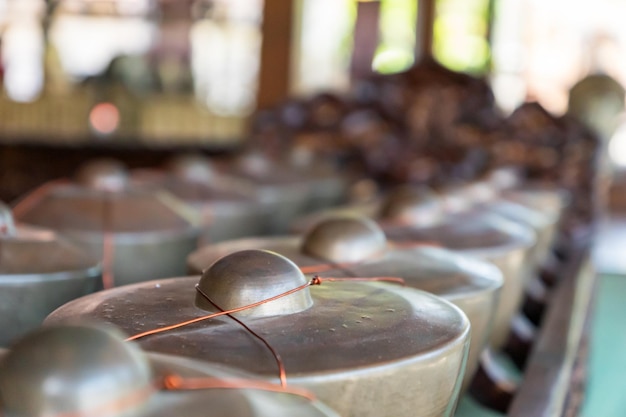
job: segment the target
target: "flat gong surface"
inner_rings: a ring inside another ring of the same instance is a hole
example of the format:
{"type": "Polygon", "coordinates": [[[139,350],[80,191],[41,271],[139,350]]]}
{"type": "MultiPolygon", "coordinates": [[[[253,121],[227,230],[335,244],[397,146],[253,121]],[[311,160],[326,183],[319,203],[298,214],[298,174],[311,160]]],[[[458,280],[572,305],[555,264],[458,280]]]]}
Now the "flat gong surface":
{"type": "Polygon", "coordinates": [[[25,223],[33,224],[52,228],[56,230],[102,232],[105,227],[110,231],[122,233],[127,232],[140,232],[182,230],[189,227],[188,221],[178,213],[168,200],[169,194],[138,192],[104,193],[72,187],[59,187],[46,195],[32,208],[19,215],[18,220],[25,223]]]}
{"type": "MultiPolygon", "coordinates": [[[[273,417],[277,415],[288,415],[310,417],[335,417],[334,413],[329,411],[316,401],[312,402],[305,398],[285,393],[268,392],[259,390],[225,389],[199,389],[201,390],[169,391],[161,391],[150,399],[141,417],[157,416],[170,417],[175,415],[184,416],[211,417],[273,417]]],[[[167,355],[155,354],[150,354],[149,357],[156,376],[161,377],[173,374],[186,378],[212,377],[228,381],[233,379],[254,380],[253,376],[213,364],[209,364],[194,360],[167,355]]]]}
{"type": "Polygon", "coordinates": [[[502,279],[499,271],[495,266],[470,257],[459,255],[445,249],[421,247],[421,248],[392,250],[384,256],[371,262],[351,265],[322,272],[320,276],[326,276],[341,277],[345,276],[362,277],[391,276],[402,277],[408,286],[414,287],[424,291],[451,299],[456,299],[482,292],[497,290],[502,284],[502,279]]]}
{"type": "Polygon", "coordinates": [[[487,290],[494,290],[500,286],[501,278],[498,270],[490,265],[466,256],[459,255],[447,250],[433,247],[419,247],[408,249],[395,248],[391,244],[385,252],[360,262],[338,264],[301,253],[302,237],[283,237],[255,238],[240,239],[208,246],[198,250],[189,256],[188,263],[192,271],[199,273],[209,267],[214,262],[224,256],[245,249],[262,249],[276,252],[288,258],[300,267],[311,267],[310,273],[317,273],[314,266],[319,266],[319,275],[323,277],[361,277],[392,276],[404,278],[408,286],[442,296],[453,296],[466,295],[487,290]]]}
{"type": "Polygon", "coordinates": [[[556,223],[557,217],[519,204],[503,200],[498,200],[486,205],[486,209],[490,210],[500,215],[517,223],[526,224],[533,228],[535,230],[540,230],[550,226],[556,223]]]}
{"type": "Polygon", "coordinates": [[[570,197],[565,190],[556,188],[526,185],[519,188],[505,190],[502,194],[503,198],[528,207],[535,210],[541,211],[545,215],[551,217],[554,221],[558,221],[564,208],[570,204],[570,197]]]}
{"type": "Polygon", "coordinates": [[[246,162],[230,164],[226,166],[226,173],[247,179],[264,186],[269,186],[273,185],[282,186],[291,186],[299,184],[307,184],[306,176],[294,169],[292,169],[281,164],[274,164],[268,161],[262,161],[257,165],[255,160],[252,164],[247,164],[246,162]]]}
{"type": "Polygon", "coordinates": [[[172,181],[174,180],[165,182],[165,188],[173,194],[186,201],[213,201],[236,202],[246,203],[248,200],[242,196],[236,194],[210,188],[201,184],[197,184],[180,181],[172,181]]]}
{"type": "Polygon", "coordinates": [[[14,235],[4,237],[0,235],[0,280],[3,276],[12,275],[48,274],[65,272],[82,271],[93,269],[93,273],[97,275],[98,261],[90,257],[78,247],[68,242],[51,231],[35,230],[25,227],[18,227],[14,235]]]}
{"type": "MultiPolygon", "coordinates": [[[[268,340],[283,358],[287,375],[313,374],[370,368],[388,363],[438,353],[461,340],[469,330],[467,318],[454,306],[430,294],[392,284],[345,282],[328,282],[310,288],[313,306],[298,313],[260,318],[244,317],[245,323],[268,340]]],[[[195,307],[197,276],[148,282],[97,293],[68,303],[49,316],[45,323],[56,323],[78,317],[103,320],[117,325],[128,334],[134,334],[202,316],[210,312],[195,307]]],[[[270,376],[277,375],[278,371],[274,358],[265,347],[249,333],[228,317],[219,317],[167,332],[146,337],[138,340],[143,349],[219,362],[251,372],[270,376]]]]}
{"type": "Polygon", "coordinates": [[[425,241],[434,243],[454,250],[511,249],[531,246],[534,242],[534,235],[531,230],[495,215],[476,212],[469,212],[456,214],[447,219],[442,223],[431,227],[417,228],[406,225],[400,225],[386,224],[382,225],[386,235],[391,241],[402,242],[416,242],[425,241]]]}
{"type": "MultiPolygon", "coordinates": [[[[145,400],[145,404],[134,411],[132,415],[138,417],[170,417],[175,416],[198,417],[273,417],[277,416],[336,417],[336,414],[317,401],[311,401],[305,398],[291,394],[250,389],[228,389],[171,390],[158,390],[145,400]]],[[[161,380],[166,376],[175,375],[182,378],[200,378],[207,377],[225,381],[254,381],[254,376],[222,366],[176,356],[151,353],[148,358],[153,371],[155,382],[161,380]]],[[[8,351],[0,348],[0,366],[8,351]]]]}
{"type": "MultiPolygon", "coordinates": [[[[188,181],[171,176],[158,172],[139,172],[134,175],[133,183],[140,186],[159,187],[168,191],[177,197],[185,201],[194,202],[205,202],[212,201],[219,202],[244,203],[252,201],[243,195],[215,187],[208,183],[188,181]]],[[[212,181],[215,182],[220,180],[218,178],[212,181]]]]}
{"type": "Polygon", "coordinates": [[[327,262],[323,259],[317,258],[302,253],[300,249],[302,242],[302,238],[295,236],[278,236],[274,237],[246,238],[233,240],[210,245],[200,248],[188,256],[188,265],[192,272],[199,273],[209,267],[217,260],[226,255],[239,251],[249,249],[262,249],[272,251],[282,255],[291,260],[299,266],[312,266],[327,262]]]}

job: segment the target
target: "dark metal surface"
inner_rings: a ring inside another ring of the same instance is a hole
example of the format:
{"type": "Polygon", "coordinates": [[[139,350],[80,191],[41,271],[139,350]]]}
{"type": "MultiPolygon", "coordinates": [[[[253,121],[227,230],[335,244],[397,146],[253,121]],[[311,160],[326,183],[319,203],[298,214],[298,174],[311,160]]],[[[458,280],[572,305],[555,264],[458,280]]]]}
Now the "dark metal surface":
{"type": "MultiPolygon", "coordinates": [[[[301,290],[309,293],[313,302],[310,307],[298,312],[267,317],[246,317],[246,323],[269,342],[281,356],[287,373],[287,381],[313,390],[319,398],[341,414],[348,416],[414,416],[417,409],[420,416],[451,416],[459,393],[469,342],[469,322],[458,308],[434,296],[412,289],[384,283],[352,282],[327,283],[301,290]]],[[[198,308],[195,302],[197,277],[148,282],[101,292],[65,305],[48,317],[47,323],[58,323],[78,317],[104,320],[119,326],[131,334],[206,315],[208,310],[198,308]]],[[[279,373],[273,356],[248,333],[227,317],[221,317],[138,340],[145,349],[225,363],[271,379],[279,373]]],[[[249,265],[247,274],[238,268],[237,284],[230,283],[228,291],[245,292],[244,282],[265,281],[266,269],[278,264],[286,267],[279,255],[262,251],[254,265],[249,265]]],[[[223,258],[220,262],[244,263],[240,256],[250,256],[250,251],[223,258]]],[[[251,286],[253,294],[258,294],[261,283],[251,286]]],[[[286,281],[293,282],[294,276],[280,273],[286,281]]],[[[274,280],[269,280],[265,294],[275,285],[274,280]]]]}
{"type": "Polygon", "coordinates": [[[51,231],[14,225],[10,212],[6,206],[0,204],[0,346],[4,346],[12,340],[39,325],[49,313],[61,305],[71,300],[95,291],[98,285],[101,270],[97,258],[91,257],[82,249],[70,243],[51,231]]]}
{"type": "Polygon", "coordinates": [[[353,216],[340,216],[321,221],[302,238],[295,237],[242,239],[202,248],[190,255],[188,261],[191,270],[199,272],[223,256],[247,248],[272,250],[290,258],[300,267],[309,267],[311,273],[317,273],[321,276],[346,277],[353,276],[363,277],[394,276],[403,278],[408,286],[441,296],[459,307],[469,318],[471,325],[471,344],[465,382],[469,383],[492,328],[493,319],[502,282],[501,274],[496,268],[483,262],[442,249],[433,247],[417,247],[409,249],[396,248],[388,245],[380,227],[370,219],[353,216]]]}
{"type": "Polygon", "coordinates": [[[350,217],[344,216],[329,219],[319,223],[307,233],[301,244],[301,253],[326,262],[350,263],[359,262],[367,262],[386,251],[387,243],[385,235],[375,222],[365,217],[350,217]]]}
{"type": "Polygon", "coordinates": [[[203,417],[290,416],[294,415],[311,417],[338,416],[318,402],[288,394],[256,390],[230,389],[208,389],[173,391],[164,391],[157,386],[158,381],[173,374],[181,378],[196,378],[209,377],[225,380],[252,379],[245,374],[223,367],[167,355],[145,354],[134,344],[124,342],[121,334],[110,328],[72,324],[74,325],[45,327],[21,339],[0,360],[0,408],[7,416],[74,415],[86,416],[105,415],[111,417],[134,416],[139,417],[174,416],[203,417]]]}
{"type": "Polygon", "coordinates": [[[546,261],[555,242],[557,233],[559,216],[552,215],[546,212],[531,208],[504,200],[496,200],[485,205],[484,209],[488,210],[514,222],[519,224],[526,225],[533,229],[536,235],[536,242],[529,255],[529,260],[537,271],[546,261]]]}
{"type": "Polygon", "coordinates": [[[120,191],[127,187],[129,178],[128,173],[123,165],[119,162],[113,159],[98,159],[85,164],[78,169],[76,176],[76,183],[88,188],[96,190],[113,192],[120,191]]]}
{"type": "Polygon", "coordinates": [[[570,198],[568,194],[565,190],[555,187],[527,184],[529,185],[520,185],[515,188],[502,191],[502,199],[512,202],[519,206],[520,205],[542,214],[547,224],[542,228],[538,223],[535,225],[530,224],[535,230],[537,234],[537,246],[534,251],[536,265],[543,266],[547,261],[549,251],[556,242],[558,235],[558,229],[561,224],[564,212],[569,204],[570,198]]]}
{"type": "Polygon", "coordinates": [[[394,225],[392,221],[383,226],[388,239],[394,242],[403,243],[431,242],[453,250],[491,262],[501,270],[504,280],[490,344],[496,349],[501,347],[508,337],[510,322],[521,304],[525,286],[529,276],[529,256],[535,242],[535,233],[526,226],[522,226],[493,214],[473,211],[450,216],[444,223],[430,227],[415,228],[405,224],[394,225]]]}
{"type": "MultiPolygon", "coordinates": [[[[281,256],[268,256],[267,252],[256,250],[247,250],[234,253],[219,260],[203,273],[199,283],[199,289],[203,292],[196,294],[196,306],[207,311],[214,311],[216,305],[225,310],[231,310],[265,300],[306,284],[307,280],[304,275],[292,261],[281,256]],[[214,305],[205,298],[203,294],[209,295],[214,305]]],[[[256,318],[292,314],[306,310],[311,307],[313,303],[308,290],[303,290],[269,303],[233,314],[237,316],[252,317],[256,318]]]]}
{"type": "Polygon", "coordinates": [[[199,230],[199,215],[166,191],[141,190],[131,186],[115,188],[123,174],[111,169],[109,165],[97,162],[95,168],[88,165],[80,171],[81,181],[92,184],[98,182],[107,184],[106,189],[86,187],[79,184],[51,183],[35,191],[18,203],[15,213],[17,220],[24,223],[56,230],[89,249],[93,256],[102,257],[105,238],[110,238],[113,243],[112,260],[115,285],[141,281],[145,279],[178,275],[185,272],[184,259],[197,245],[199,230]],[[100,175],[105,177],[98,181],[100,175]]]}
{"type": "Polygon", "coordinates": [[[171,164],[171,172],[152,170],[138,170],[133,173],[133,184],[142,187],[166,190],[186,203],[192,208],[197,211],[202,230],[201,241],[205,243],[216,242],[239,237],[259,235],[270,231],[270,212],[268,207],[248,193],[246,187],[239,187],[234,183],[213,170],[206,159],[189,157],[174,159],[171,164]]]}
{"type": "Polygon", "coordinates": [[[404,278],[408,286],[435,294],[453,303],[466,314],[471,324],[471,342],[463,387],[463,391],[468,387],[478,365],[480,355],[487,345],[495,322],[495,316],[503,282],[501,272],[492,265],[442,249],[433,247],[422,247],[424,248],[395,250],[382,258],[371,262],[350,267],[326,271],[321,275],[370,277],[381,276],[396,276],[404,278]]]}
{"type": "Polygon", "coordinates": [[[305,183],[303,178],[292,170],[272,164],[261,155],[248,155],[238,158],[230,163],[222,165],[222,172],[232,175],[242,187],[246,187],[252,195],[266,205],[272,214],[270,229],[275,233],[284,232],[293,219],[306,210],[312,190],[309,184],[305,183]]]}
{"type": "MultiPolygon", "coordinates": [[[[460,187],[449,189],[433,200],[432,194],[416,188],[407,187],[397,190],[377,203],[381,210],[376,210],[376,204],[334,210],[338,212],[369,215],[374,217],[383,227],[388,239],[403,244],[417,244],[421,242],[438,245],[489,261],[499,267],[504,277],[504,281],[491,344],[496,348],[502,347],[509,333],[509,325],[521,303],[524,289],[530,277],[534,258],[540,258],[535,251],[536,233],[526,224],[518,224],[487,208],[488,204],[481,208],[471,209],[484,197],[477,197],[477,202],[472,202],[470,190],[460,187]],[[440,197],[448,195],[447,201],[440,197]]],[[[312,216],[298,223],[299,228],[332,216],[333,209],[312,216]]]]}
{"type": "Polygon", "coordinates": [[[391,218],[418,226],[429,226],[441,222],[445,215],[444,203],[441,198],[429,189],[409,187],[398,187],[384,198],[380,204],[380,211],[375,216],[379,218],[391,218]]]}
{"type": "Polygon", "coordinates": [[[348,181],[340,175],[335,172],[314,166],[299,167],[285,161],[273,161],[262,155],[253,153],[243,155],[227,164],[222,165],[221,171],[235,178],[239,178],[240,184],[248,186],[249,192],[266,205],[273,215],[272,228],[273,233],[283,233],[287,231],[289,226],[296,217],[314,209],[324,208],[341,202],[348,192],[348,181]]]}

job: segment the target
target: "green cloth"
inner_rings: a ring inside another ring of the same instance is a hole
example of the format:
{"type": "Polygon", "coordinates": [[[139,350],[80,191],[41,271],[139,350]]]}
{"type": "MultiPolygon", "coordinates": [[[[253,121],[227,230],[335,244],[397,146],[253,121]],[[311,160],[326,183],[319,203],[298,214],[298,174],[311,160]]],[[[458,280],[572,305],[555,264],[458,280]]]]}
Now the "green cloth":
{"type": "MultiPolygon", "coordinates": [[[[600,275],[599,280],[595,310],[592,317],[591,341],[585,402],[580,417],[626,417],[626,276],[620,275],[600,275]]],[[[467,396],[461,400],[455,417],[505,417],[501,414],[484,408],[467,396]]]]}
{"type": "Polygon", "coordinates": [[[586,396],[581,417],[621,417],[626,416],[626,276],[616,275],[601,275],[599,282],[594,315],[592,319],[591,340],[586,396]]]}
{"type": "Polygon", "coordinates": [[[470,396],[466,395],[461,400],[454,417],[504,417],[504,415],[498,412],[493,411],[482,406],[473,400],[470,396]]]}
{"type": "MultiPolygon", "coordinates": [[[[460,401],[454,417],[504,417],[504,415],[498,412],[494,411],[482,406],[471,398],[470,395],[465,395],[460,401]]],[[[499,364],[501,368],[500,368],[510,380],[518,382],[522,379],[522,374],[508,357],[500,353],[494,353],[492,357],[495,363],[499,364]]]]}

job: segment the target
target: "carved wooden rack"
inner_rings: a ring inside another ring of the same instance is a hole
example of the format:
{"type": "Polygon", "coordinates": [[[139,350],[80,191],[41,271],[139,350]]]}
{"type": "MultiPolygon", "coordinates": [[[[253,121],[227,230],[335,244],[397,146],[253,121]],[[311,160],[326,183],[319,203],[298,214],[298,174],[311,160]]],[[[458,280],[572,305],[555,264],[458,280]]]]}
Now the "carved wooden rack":
{"type": "Polygon", "coordinates": [[[524,379],[515,396],[508,413],[512,417],[532,417],[575,416],[582,403],[584,388],[584,372],[587,359],[587,344],[595,290],[596,276],[590,261],[590,239],[585,239],[573,247],[559,283],[554,292],[524,375],[524,379]]]}
{"type": "MultiPolygon", "coordinates": [[[[535,336],[523,373],[523,378],[504,406],[502,399],[504,394],[497,386],[493,389],[491,398],[484,398],[480,401],[490,409],[489,416],[516,417],[570,417],[577,416],[583,403],[584,395],[590,321],[593,311],[596,277],[590,258],[591,238],[586,237],[571,244],[568,256],[561,269],[559,282],[553,287],[541,326],[535,336]],[[490,410],[507,408],[506,413],[490,410]]],[[[455,417],[483,417],[485,413],[460,409],[455,417]]]]}

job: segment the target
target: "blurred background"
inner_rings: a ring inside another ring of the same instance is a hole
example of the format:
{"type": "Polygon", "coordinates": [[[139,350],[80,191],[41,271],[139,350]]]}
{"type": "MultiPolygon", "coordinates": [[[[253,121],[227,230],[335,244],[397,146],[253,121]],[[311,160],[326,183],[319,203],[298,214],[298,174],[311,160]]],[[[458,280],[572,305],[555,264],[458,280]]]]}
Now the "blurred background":
{"type": "MultiPolygon", "coordinates": [[[[405,71],[428,54],[445,67],[485,78],[491,86],[497,107],[506,115],[526,101],[536,101],[556,116],[566,113],[571,86],[588,75],[603,74],[622,84],[626,81],[626,29],[621,22],[626,4],[616,0],[597,0],[592,6],[581,0],[383,0],[377,1],[325,0],[0,0],[0,142],[5,170],[0,169],[0,198],[11,199],[47,178],[19,178],[25,161],[40,161],[40,169],[47,169],[50,158],[40,157],[43,150],[79,160],[105,152],[126,158],[131,165],[160,161],[151,155],[169,149],[193,148],[212,153],[231,152],[241,147],[250,133],[250,117],[258,110],[282,103],[288,98],[312,96],[323,91],[346,95],[357,80],[372,73],[391,74],[405,71]],[[20,151],[26,147],[33,152],[26,158],[20,151]],[[13,173],[8,179],[9,164],[13,173]]],[[[621,109],[624,97],[616,97],[612,105],[604,99],[595,117],[608,144],[609,164],[613,169],[626,166],[626,126],[613,109],[621,109]]],[[[51,169],[47,177],[68,174],[61,169],[51,169]]]]}
{"type": "MultiPolygon", "coordinates": [[[[608,200],[612,221],[598,241],[597,259],[600,272],[623,274],[626,268],[621,249],[626,235],[626,217],[615,219],[615,213],[626,212],[626,121],[623,86],[626,82],[626,2],[618,0],[183,0],[0,0],[0,200],[12,201],[50,179],[69,176],[87,159],[101,156],[118,158],[131,168],[160,166],[174,154],[195,150],[219,159],[255,147],[272,156],[275,149],[303,148],[323,156],[333,155],[334,168],[343,169],[350,154],[359,160],[361,170],[382,184],[412,182],[441,185],[436,170],[445,171],[447,181],[477,179],[486,164],[480,159],[489,155],[495,167],[510,164],[526,167],[528,179],[551,180],[582,195],[577,221],[584,224],[595,218],[594,207],[608,200]],[[567,114],[578,116],[594,134],[569,125],[567,114]],[[597,137],[601,143],[599,160],[589,150],[597,137]],[[458,160],[432,167],[457,154],[458,160]],[[402,95],[412,87],[410,99],[402,95]],[[595,181],[596,167],[601,181],[595,181]]],[[[591,402],[585,406],[586,417],[618,417],[620,404],[608,411],[621,397],[592,378],[591,402]]],[[[593,364],[617,374],[622,368],[609,361],[615,343],[626,343],[621,339],[601,344],[593,364]]],[[[615,309],[603,310],[606,317],[622,317],[623,280],[614,280],[621,292],[607,287],[615,309]]],[[[619,333],[619,323],[608,321],[598,328],[608,336],[619,333]]]]}
{"type": "MultiPolygon", "coordinates": [[[[286,49],[289,71],[275,76],[285,76],[286,89],[272,94],[307,95],[322,91],[345,91],[349,90],[351,59],[355,53],[355,28],[359,1],[350,0],[297,0],[291,1],[229,0],[0,0],[0,79],[2,84],[0,129],[1,141],[67,144],[105,142],[113,145],[140,144],[148,146],[191,145],[214,148],[236,146],[246,132],[245,119],[260,105],[275,103],[259,101],[261,64],[278,67],[280,56],[262,63],[262,48],[286,49]],[[271,15],[270,27],[263,25],[264,13],[271,15]]],[[[597,0],[592,7],[583,0],[435,0],[433,22],[419,21],[417,0],[380,0],[378,20],[366,30],[376,32],[372,70],[383,74],[404,71],[415,62],[419,23],[433,27],[432,53],[438,61],[450,69],[488,76],[500,108],[509,112],[527,99],[537,100],[552,113],[565,113],[569,88],[589,73],[605,73],[623,83],[626,79],[626,29],[622,23],[626,4],[616,0],[597,0]]],[[[626,152],[617,143],[610,152],[615,163],[626,162],[626,152]]]]}

